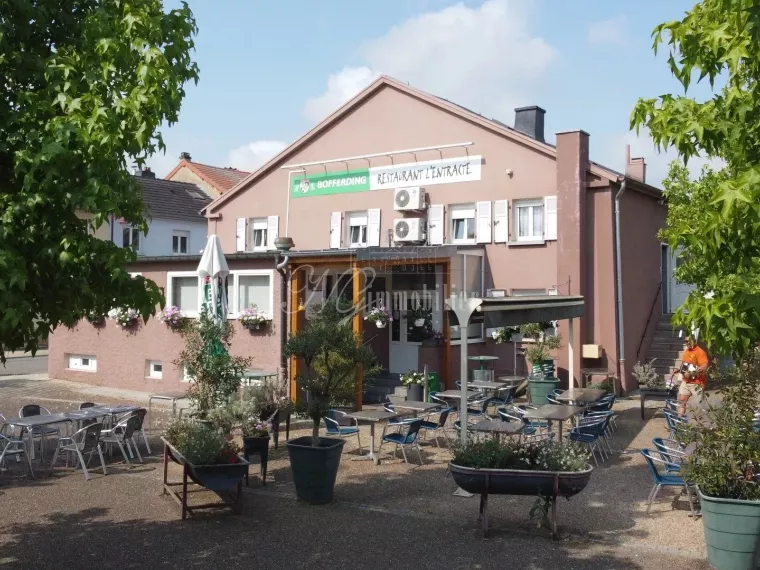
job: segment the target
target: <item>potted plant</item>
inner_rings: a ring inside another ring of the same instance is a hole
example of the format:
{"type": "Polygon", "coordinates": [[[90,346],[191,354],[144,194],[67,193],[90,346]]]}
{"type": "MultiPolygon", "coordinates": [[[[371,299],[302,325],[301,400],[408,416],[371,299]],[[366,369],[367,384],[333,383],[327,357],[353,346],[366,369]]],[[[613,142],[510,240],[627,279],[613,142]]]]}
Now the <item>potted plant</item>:
{"type": "Polygon", "coordinates": [[[238,320],[243,327],[250,331],[259,330],[267,326],[272,320],[269,316],[258,309],[257,305],[253,304],[242,311],[238,320]]]}
{"type": "Polygon", "coordinates": [[[135,309],[127,308],[114,308],[109,311],[108,316],[115,321],[118,326],[122,328],[129,328],[137,324],[139,318],[139,314],[135,309]]]}
{"type": "Polygon", "coordinates": [[[558,385],[559,381],[554,375],[554,362],[550,357],[551,351],[560,348],[562,344],[561,335],[547,333],[550,323],[532,323],[520,325],[520,333],[525,337],[530,338],[532,342],[525,347],[525,354],[532,367],[532,373],[528,381],[528,385],[530,400],[534,405],[541,405],[547,403],[547,398],[558,385]]]}
{"type": "Polygon", "coordinates": [[[205,506],[187,506],[187,487],[188,479],[201,486],[217,493],[224,498],[237,486],[237,496],[233,495],[231,505],[236,512],[240,512],[242,505],[242,480],[248,469],[248,462],[240,458],[237,447],[219,431],[200,423],[185,419],[176,420],[169,426],[166,436],[161,438],[164,443],[164,491],[174,495],[182,506],[182,519],[186,518],[188,512],[205,506]],[[183,483],[169,483],[167,479],[167,464],[170,460],[182,466],[183,470],[183,483]],[[175,493],[172,488],[176,486],[182,486],[182,493],[175,493]]]}
{"type": "Polygon", "coordinates": [[[104,325],[106,321],[106,317],[101,313],[97,311],[89,311],[86,317],[88,321],[91,324],[96,327],[100,327],[104,325]]]}
{"type": "Polygon", "coordinates": [[[288,381],[283,375],[272,378],[266,378],[259,381],[254,385],[246,387],[244,393],[244,398],[253,408],[252,417],[271,425],[270,433],[273,438],[276,450],[278,448],[280,425],[285,420],[288,431],[291,414],[294,409],[294,403],[288,396],[288,381]]]}
{"type": "Polygon", "coordinates": [[[422,401],[423,397],[423,390],[424,374],[410,369],[409,371],[401,375],[401,381],[403,385],[407,387],[407,399],[413,401],[422,401]]]}
{"type": "Polygon", "coordinates": [[[364,376],[371,378],[380,372],[373,353],[352,330],[350,317],[354,314],[355,309],[341,297],[312,308],[304,329],[291,336],[284,347],[286,356],[302,359],[305,373],[299,375],[298,381],[307,392],[307,400],[299,404],[300,411],[312,419],[312,435],[298,438],[287,442],[292,472],[298,498],[312,504],[325,504],[332,501],[335,481],[345,440],[318,436],[321,419],[334,403],[345,394],[355,392],[357,366],[362,366],[364,376]]]}
{"type": "Polygon", "coordinates": [[[754,570],[760,547],[760,432],[754,415],[760,408],[760,356],[752,354],[740,364],[717,379],[727,385],[722,391],[722,403],[710,405],[705,413],[695,413],[695,420],[679,436],[683,444],[694,446],[694,450],[688,457],[682,469],[684,479],[697,486],[699,496],[710,565],[718,570],[754,570]]]}
{"type": "Polygon", "coordinates": [[[415,308],[408,311],[406,315],[407,321],[412,323],[414,327],[421,328],[428,326],[432,329],[432,309],[428,308],[425,308],[418,302],[415,308]]]}
{"type": "Polygon", "coordinates": [[[644,363],[638,362],[633,366],[632,373],[633,377],[637,380],[639,387],[641,414],[642,421],[644,418],[644,407],[646,399],[659,400],[665,400],[676,397],[676,387],[668,388],[665,379],[656,372],[654,365],[656,359],[652,359],[644,363]]]}
{"type": "Polygon", "coordinates": [[[515,326],[509,326],[494,330],[491,335],[493,340],[498,344],[502,344],[509,341],[515,342],[522,339],[522,336],[519,331],[519,327],[515,326]]]}
{"type": "Polygon", "coordinates": [[[229,353],[233,331],[227,320],[217,324],[207,310],[202,310],[197,319],[183,327],[182,332],[185,342],[185,347],[174,362],[178,368],[183,369],[191,380],[188,395],[197,417],[205,420],[209,411],[228,402],[231,396],[237,393],[243,373],[251,364],[251,359],[237,356],[233,356],[229,353]]]}
{"type": "Polygon", "coordinates": [[[466,491],[481,495],[480,519],[485,534],[487,530],[487,503],[489,494],[524,495],[537,495],[536,503],[530,513],[531,517],[539,519],[539,525],[543,522],[550,522],[552,533],[556,539],[556,497],[573,497],[583,490],[589,482],[592,470],[587,451],[574,442],[548,440],[533,442],[509,438],[504,440],[494,439],[470,442],[466,445],[455,448],[454,456],[449,465],[452,476],[457,485],[466,491]],[[547,518],[551,508],[551,522],[547,518]]]}
{"type": "Polygon", "coordinates": [[[382,306],[378,306],[371,309],[363,319],[375,324],[377,328],[385,328],[388,322],[392,321],[393,319],[390,312],[386,308],[382,306]]]}
{"type": "Polygon", "coordinates": [[[174,330],[179,330],[183,325],[185,321],[185,315],[178,306],[171,306],[164,309],[159,315],[159,321],[165,324],[170,328],[174,330]]]}

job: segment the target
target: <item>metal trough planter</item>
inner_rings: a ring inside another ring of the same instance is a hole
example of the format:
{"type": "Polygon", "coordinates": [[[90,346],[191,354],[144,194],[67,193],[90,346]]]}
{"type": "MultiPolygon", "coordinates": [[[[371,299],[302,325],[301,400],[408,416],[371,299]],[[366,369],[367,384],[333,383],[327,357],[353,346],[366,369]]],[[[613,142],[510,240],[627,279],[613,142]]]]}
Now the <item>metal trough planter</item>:
{"type": "Polygon", "coordinates": [[[182,520],[186,519],[188,514],[192,514],[194,510],[203,509],[231,507],[235,513],[240,514],[242,507],[242,482],[248,471],[249,463],[242,458],[238,463],[210,465],[195,465],[186,460],[184,456],[165,439],[161,438],[164,444],[164,463],[163,494],[168,493],[182,507],[182,520]],[[214,492],[223,499],[224,503],[214,503],[188,506],[188,494],[203,489],[187,489],[193,483],[203,488],[214,492]],[[171,460],[182,467],[183,473],[181,482],[168,482],[168,465],[171,460]],[[182,487],[180,492],[175,491],[174,487],[182,487]]]}
{"type": "Polygon", "coordinates": [[[482,525],[484,536],[487,535],[488,527],[487,507],[489,494],[514,495],[542,495],[551,498],[552,504],[551,515],[552,537],[557,539],[556,512],[556,498],[561,497],[571,497],[581,492],[588,485],[593,468],[589,464],[584,471],[574,472],[563,472],[470,468],[457,465],[452,462],[449,465],[452,476],[458,486],[468,492],[481,495],[479,521],[482,525]]]}

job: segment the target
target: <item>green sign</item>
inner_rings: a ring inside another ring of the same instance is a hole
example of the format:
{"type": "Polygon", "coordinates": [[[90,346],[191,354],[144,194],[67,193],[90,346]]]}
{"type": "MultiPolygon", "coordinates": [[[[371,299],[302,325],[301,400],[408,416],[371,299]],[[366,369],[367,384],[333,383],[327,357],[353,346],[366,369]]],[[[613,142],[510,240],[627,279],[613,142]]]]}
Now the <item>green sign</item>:
{"type": "Polygon", "coordinates": [[[291,196],[296,197],[315,196],[368,191],[370,187],[370,176],[368,168],[350,171],[327,173],[295,177],[292,181],[291,196]]]}

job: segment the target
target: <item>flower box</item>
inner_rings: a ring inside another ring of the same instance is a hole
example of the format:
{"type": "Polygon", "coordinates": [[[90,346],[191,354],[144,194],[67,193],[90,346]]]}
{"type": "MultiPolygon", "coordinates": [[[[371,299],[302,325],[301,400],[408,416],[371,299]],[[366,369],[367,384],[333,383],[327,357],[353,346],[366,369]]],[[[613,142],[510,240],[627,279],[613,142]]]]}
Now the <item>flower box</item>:
{"type": "Polygon", "coordinates": [[[240,514],[242,509],[242,482],[247,473],[249,464],[247,460],[241,459],[235,463],[211,465],[195,465],[186,460],[184,456],[162,436],[164,447],[164,467],[163,494],[169,494],[180,505],[183,521],[197,509],[205,509],[231,507],[235,513],[240,514]],[[214,492],[225,502],[188,506],[188,485],[192,483],[214,492]],[[183,473],[181,482],[168,482],[168,465],[171,460],[181,466],[183,473]],[[178,486],[182,487],[179,493],[173,489],[178,486]]]}

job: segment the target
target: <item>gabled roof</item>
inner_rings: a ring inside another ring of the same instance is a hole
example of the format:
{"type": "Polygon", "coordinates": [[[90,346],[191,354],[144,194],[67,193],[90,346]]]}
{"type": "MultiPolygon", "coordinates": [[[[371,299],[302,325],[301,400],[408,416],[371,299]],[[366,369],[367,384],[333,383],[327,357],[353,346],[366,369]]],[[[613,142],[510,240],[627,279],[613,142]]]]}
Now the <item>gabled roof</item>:
{"type": "Polygon", "coordinates": [[[229,167],[221,167],[213,166],[182,159],[179,163],[164,179],[169,180],[182,168],[185,167],[189,169],[206,182],[212,186],[221,194],[229,190],[248,176],[251,173],[229,167]]]}
{"type": "Polygon", "coordinates": [[[139,176],[135,176],[143,191],[143,201],[149,216],[153,219],[171,219],[204,223],[208,220],[199,212],[211,202],[211,198],[195,184],[171,181],[139,176]]]}
{"type": "MultiPolygon", "coordinates": [[[[467,108],[408,85],[394,78],[383,75],[290,145],[255,171],[239,182],[231,189],[215,199],[203,212],[210,216],[216,208],[245,188],[266,175],[320,136],[365,101],[384,88],[394,89],[459,117],[552,158],[556,158],[556,146],[539,141],[496,120],[487,118],[467,108]]],[[[589,169],[591,173],[615,183],[626,177],[610,169],[589,161],[589,169]]]]}

